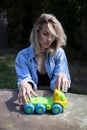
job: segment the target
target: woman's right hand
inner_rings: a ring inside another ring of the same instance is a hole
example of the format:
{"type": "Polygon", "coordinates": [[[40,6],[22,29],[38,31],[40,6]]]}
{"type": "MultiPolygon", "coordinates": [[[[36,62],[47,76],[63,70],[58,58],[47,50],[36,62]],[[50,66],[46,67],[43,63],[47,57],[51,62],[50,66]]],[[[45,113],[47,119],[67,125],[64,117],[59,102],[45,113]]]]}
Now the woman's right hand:
{"type": "Polygon", "coordinates": [[[23,81],[20,85],[18,96],[18,99],[19,103],[23,105],[27,103],[26,98],[27,96],[30,100],[31,102],[31,95],[38,97],[36,96],[38,96],[34,91],[30,83],[24,81],[24,83],[23,81]]]}

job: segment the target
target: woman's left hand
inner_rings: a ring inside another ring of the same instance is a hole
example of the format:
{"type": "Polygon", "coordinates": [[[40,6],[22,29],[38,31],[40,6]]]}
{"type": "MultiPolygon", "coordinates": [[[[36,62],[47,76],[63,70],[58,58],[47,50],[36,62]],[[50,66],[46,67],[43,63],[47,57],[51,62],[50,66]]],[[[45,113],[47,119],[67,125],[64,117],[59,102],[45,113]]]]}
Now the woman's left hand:
{"type": "Polygon", "coordinates": [[[69,87],[70,89],[70,83],[67,78],[65,74],[66,73],[60,72],[58,75],[56,84],[56,88],[63,91],[64,92],[66,92],[69,87]]]}

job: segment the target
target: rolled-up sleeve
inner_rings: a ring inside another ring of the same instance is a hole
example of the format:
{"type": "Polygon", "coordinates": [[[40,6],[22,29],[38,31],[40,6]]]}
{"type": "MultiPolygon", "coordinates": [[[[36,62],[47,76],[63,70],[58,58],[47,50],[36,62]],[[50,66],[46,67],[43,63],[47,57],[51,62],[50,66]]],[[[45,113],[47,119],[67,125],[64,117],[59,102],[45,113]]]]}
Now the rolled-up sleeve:
{"type": "Polygon", "coordinates": [[[38,88],[37,87],[33,80],[32,79],[28,65],[28,63],[26,57],[25,58],[24,54],[20,53],[19,52],[15,60],[15,65],[16,73],[18,81],[18,89],[20,87],[20,83],[23,81],[30,82],[33,84],[34,89],[38,88]]]}
{"type": "Polygon", "coordinates": [[[54,59],[55,61],[55,66],[51,80],[50,85],[50,87],[53,91],[56,85],[56,83],[57,77],[59,72],[62,72],[66,74],[67,78],[69,81],[70,83],[71,81],[69,72],[67,59],[64,51],[62,48],[60,48],[57,53],[54,59]]]}

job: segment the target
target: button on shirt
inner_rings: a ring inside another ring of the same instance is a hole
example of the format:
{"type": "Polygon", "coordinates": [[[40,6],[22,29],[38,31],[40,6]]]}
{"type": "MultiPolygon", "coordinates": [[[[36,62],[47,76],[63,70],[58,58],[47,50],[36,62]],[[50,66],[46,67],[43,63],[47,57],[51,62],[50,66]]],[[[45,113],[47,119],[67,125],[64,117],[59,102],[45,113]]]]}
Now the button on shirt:
{"type": "MultiPolygon", "coordinates": [[[[38,79],[37,70],[37,66],[38,66],[36,61],[35,59],[35,55],[34,50],[32,45],[29,46],[29,47],[22,50],[18,53],[16,58],[15,63],[16,72],[18,80],[18,87],[20,87],[20,83],[23,81],[31,82],[33,84],[33,88],[36,90],[37,89],[38,79]]],[[[58,48],[58,49],[55,54],[54,56],[53,54],[53,56],[48,53],[47,52],[46,57],[45,64],[47,73],[50,79],[50,89],[53,90],[54,90],[57,78],[58,73],[61,72],[65,73],[67,77],[67,79],[71,82],[70,78],[70,74],[69,73],[67,60],[64,50],[62,48],[58,48]]]]}

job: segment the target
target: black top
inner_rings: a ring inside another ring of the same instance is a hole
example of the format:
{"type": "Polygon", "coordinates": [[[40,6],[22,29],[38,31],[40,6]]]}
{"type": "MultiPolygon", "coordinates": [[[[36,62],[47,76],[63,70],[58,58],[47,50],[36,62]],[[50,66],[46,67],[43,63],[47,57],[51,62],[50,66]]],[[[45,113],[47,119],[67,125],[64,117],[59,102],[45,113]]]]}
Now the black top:
{"type": "Polygon", "coordinates": [[[38,80],[38,86],[49,86],[50,85],[50,81],[49,77],[47,73],[43,74],[40,74],[39,70],[38,72],[37,70],[38,80]]]}

